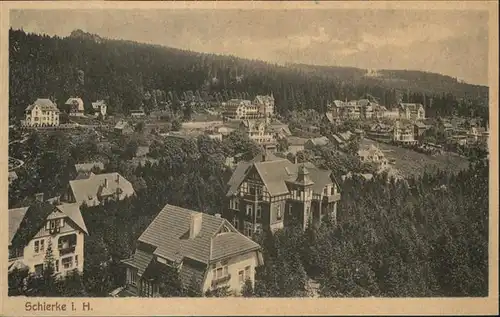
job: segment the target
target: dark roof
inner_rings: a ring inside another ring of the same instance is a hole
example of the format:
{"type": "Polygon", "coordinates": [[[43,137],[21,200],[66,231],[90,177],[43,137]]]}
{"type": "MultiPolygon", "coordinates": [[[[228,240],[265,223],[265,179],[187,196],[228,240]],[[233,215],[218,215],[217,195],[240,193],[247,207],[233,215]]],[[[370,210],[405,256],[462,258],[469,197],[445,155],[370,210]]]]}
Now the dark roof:
{"type": "Polygon", "coordinates": [[[61,212],[72,220],[80,229],[86,233],[88,233],[85,223],[81,214],[80,209],[78,204],[64,204],[56,206],[46,202],[35,202],[29,207],[13,209],[9,210],[9,242],[16,247],[25,247],[29,242],[43,227],[47,218],[54,212],[61,212]]]}
{"type": "MultiPolygon", "coordinates": [[[[256,170],[270,194],[274,196],[288,193],[288,188],[286,182],[294,181],[297,177],[298,168],[300,164],[295,164],[286,159],[279,159],[275,160],[260,162],[243,162],[239,163],[228,184],[230,188],[226,196],[231,196],[237,193],[238,188],[252,168],[256,170]]],[[[332,182],[332,171],[319,169],[311,164],[305,164],[309,172],[311,179],[314,183],[313,189],[314,193],[321,193],[325,185],[332,182]]]]}
{"type": "Polygon", "coordinates": [[[123,263],[127,264],[139,270],[138,271],[139,276],[143,276],[142,275],[150,263],[153,258],[153,254],[151,253],[146,252],[139,249],[136,249],[135,253],[133,254],[131,258],[124,260],[123,263]]]}
{"type": "Polygon", "coordinates": [[[139,241],[152,246],[156,248],[153,254],[167,259],[171,261],[180,262],[185,258],[189,258],[199,262],[207,264],[214,260],[213,255],[219,255],[223,254],[229,256],[237,252],[238,253],[260,248],[258,244],[241,234],[225,219],[179,207],[170,205],[166,205],[139,238],[139,241]],[[220,231],[223,225],[227,227],[231,232],[237,233],[232,239],[233,247],[232,251],[218,250],[226,247],[224,243],[219,243],[220,239],[216,234],[220,231]],[[201,228],[199,233],[193,238],[189,238],[190,222],[191,216],[201,215],[201,228]]]}

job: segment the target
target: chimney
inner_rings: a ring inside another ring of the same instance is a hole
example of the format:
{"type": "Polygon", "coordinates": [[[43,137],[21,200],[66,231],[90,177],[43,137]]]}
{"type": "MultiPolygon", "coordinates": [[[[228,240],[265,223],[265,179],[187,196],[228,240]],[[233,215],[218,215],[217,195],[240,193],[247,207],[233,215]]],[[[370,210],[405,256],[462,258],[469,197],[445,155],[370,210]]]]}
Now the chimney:
{"type": "Polygon", "coordinates": [[[107,188],[108,186],[108,181],[106,177],[104,180],[104,188],[107,188]]]}
{"type": "Polygon", "coordinates": [[[120,181],[120,176],[121,175],[117,174],[116,179],[116,183],[119,183],[120,181]]]}
{"type": "Polygon", "coordinates": [[[193,213],[190,215],[190,219],[189,238],[191,239],[195,238],[199,233],[201,229],[202,223],[202,213],[200,212],[196,212],[198,213],[193,213]]]}
{"type": "Polygon", "coordinates": [[[35,196],[35,200],[39,202],[43,202],[44,200],[44,194],[42,193],[36,193],[35,196]]]}

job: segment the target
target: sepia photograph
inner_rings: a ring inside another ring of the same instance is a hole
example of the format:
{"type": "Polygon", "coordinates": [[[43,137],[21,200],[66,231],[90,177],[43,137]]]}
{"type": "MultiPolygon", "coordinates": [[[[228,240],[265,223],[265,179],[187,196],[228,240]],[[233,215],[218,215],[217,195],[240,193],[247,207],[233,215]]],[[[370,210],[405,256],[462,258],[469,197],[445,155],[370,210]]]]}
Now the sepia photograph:
{"type": "Polygon", "coordinates": [[[316,299],[363,298],[488,298],[491,294],[491,247],[498,248],[491,234],[492,195],[490,173],[493,154],[496,160],[498,100],[491,82],[491,44],[491,13],[489,9],[376,8],[324,7],[269,9],[256,3],[220,8],[214,3],[173,8],[123,7],[118,3],[105,7],[2,8],[2,17],[8,17],[2,30],[6,93],[3,116],[8,117],[8,146],[8,182],[5,174],[6,211],[1,215],[5,254],[3,289],[7,299],[23,299],[19,312],[89,312],[92,303],[67,304],[63,310],[59,303],[25,298],[105,298],[111,300],[142,298],[303,298],[316,299]]]}

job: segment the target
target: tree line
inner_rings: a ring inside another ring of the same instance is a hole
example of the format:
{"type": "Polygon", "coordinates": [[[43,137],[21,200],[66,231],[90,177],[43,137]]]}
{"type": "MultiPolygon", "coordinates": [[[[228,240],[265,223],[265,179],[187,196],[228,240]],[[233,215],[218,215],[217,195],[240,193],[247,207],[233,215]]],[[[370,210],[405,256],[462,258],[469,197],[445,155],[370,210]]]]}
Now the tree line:
{"type": "MultiPolygon", "coordinates": [[[[429,115],[445,115],[455,111],[461,115],[487,116],[488,102],[488,87],[468,85],[453,82],[443,76],[417,72],[402,84],[395,86],[394,81],[371,81],[355,79],[360,69],[280,66],[265,62],[211,54],[198,53],[170,48],[116,40],[96,40],[91,37],[72,36],[65,38],[34,34],[26,34],[23,30],[9,30],[9,118],[22,118],[25,107],[36,99],[52,97],[61,106],[68,97],[79,96],[84,100],[85,108],[91,110],[91,100],[107,99],[110,113],[127,113],[131,110],[143,107],[149,110],[163,103],[177,108],[182,100],[202,100],[206,102],[219,102],[232,98],[252,98],[256,95],[274,93],[277,113],[295,110],[314,109],[321,113],[325,111],[327,103],[335,99],[356,99],[364,97],[368,94],[375,96],[386,106],[391,107],[401,100],[419,102],[425,99],[434,101],[426,103],[429,115]],[[420,87],[423,82],[428,84],[424,89],[420,87]],[[416,77],[418,84],[412,84],[416,77]],[[413,94],[406,94],[409,88],[413,94]],[[443,82],[449,83],[442,87],[443,82]]],[[[401,77],[404,71],[396,74],[401,77]]]]}

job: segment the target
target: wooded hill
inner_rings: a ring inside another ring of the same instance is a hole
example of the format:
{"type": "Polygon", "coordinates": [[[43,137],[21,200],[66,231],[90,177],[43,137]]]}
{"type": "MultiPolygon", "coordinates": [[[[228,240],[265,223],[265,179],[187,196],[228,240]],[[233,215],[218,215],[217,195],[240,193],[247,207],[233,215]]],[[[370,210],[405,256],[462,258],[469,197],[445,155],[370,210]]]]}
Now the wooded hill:
{"type": "Polygon", "coordinates": [[[69,96],[81,96],[88,108],[92,100],[108,99],[109,110],[117,114],[138,108],[143,102],[146,109],[154,108],[159,102],[169,100],[174,102],[183,99],[183,95],[188,91],[206,101],[215,100],[220,101],[243,96],[249,99],[258,94],[274,93],[277,111],[283,113],[293,110],[314,109],[320,112],[325,112],[327,102],[336,99],[356,99],[370,94],[388,106],[394,105],[398,100],[419,102],[427,101],[426,108],[429,116],[457,114],[488,117],[488,87],[464,84],[449,76],[415,71],[380,71],[381,77],[365,77],[365,70],[355,68],[301,65],[297,64],[281,66],[261,61],[189,51],[128,41],[103,39],[97,35],[86,33],[80,30],[74,31],[71,36],[64,38],[33,34],[11,29],[9,33],[9,98],[9,118],[20,118],[26,106],[37,98],[55,97],[60,108],[69,96]],[[145,96],[153,96],[146,103],[145,96]]]}

